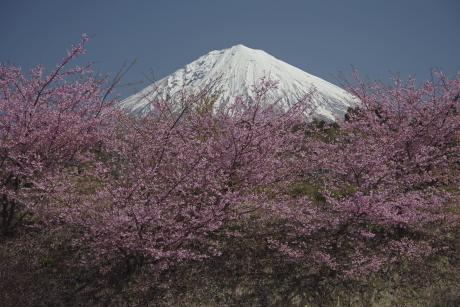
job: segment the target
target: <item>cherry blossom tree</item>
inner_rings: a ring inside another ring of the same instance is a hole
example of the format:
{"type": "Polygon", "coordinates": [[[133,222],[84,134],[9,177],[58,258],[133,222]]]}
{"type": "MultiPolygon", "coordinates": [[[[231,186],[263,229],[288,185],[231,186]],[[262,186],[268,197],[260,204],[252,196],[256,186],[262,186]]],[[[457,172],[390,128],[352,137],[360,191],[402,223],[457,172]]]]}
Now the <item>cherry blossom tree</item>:
{"type": "Polygon", "coordinates": [[[433,80],[417,86],[414,80],[410,79],[405,83],[396,75],[392,86],[379,83],[362,82],[355,71],[356,86],[346,87],[361,103],[348,113],[345,120],[338,122],[340,128],[332,134],[326,132],[333,129],[332,125],[325,125],[321,131],[313,131],[304,162],[305,174],[308,184],[318,187],[316,198],[309,195],[294,201],[296,205],[284,210],[288,220],[286,225],[292,232],[286,241],[276,240],[271,242],[293,258],[309,262],[315,270],[324,269],[333,275],[350,276],[363,274],[385,268],[389,263],[403,259],[419,259],[443,247],[443,241],[458,219],[460,167],[459,158],[459,142],[460,124],[458,113],[460,106],[460,74],[452,80],[440,72],[434,72],[433,80]]]}
{"type": "Polygon", "coordinates": [[[0,66],[0,149],[1,231],[4,235],[10,233],[12,229],[43,204],[44,182],[55,182],[57,175],[63,171],[67,171],[81,163],[85,163],[92,158],[92,154],[113,120],[112,101],[106,103],[105,98],[110,89],[105,91],[102,87],[106,80],[93,77],[89,70],[90,66],[65,69],[73,59],[85,53],[83,47],[89,38],[85,35],[82,42],[70,50],[62,62],[45,77],[44,67],[40,65],[30,71],[28,77],[19,68],[5,63],[0,66]]]}
{"type": "MultiPolygon", "coordinates": [[[[74,199],[78,192],[61,193],[60,203],[67,204],[62,207],[61,218],[65,223],[83,231],[83,235],[75,239],[74,243],[86,249],[89,257],[83,261],[87,264],[97,263],[109,270],[122,261],[129,276],[143,268],[151,274],[155,274],[184,259],[202,259],[219,253],[217,236],[225,233],[226,223],[263,209],[266,200],[271,197],[266,191],[273,191],[291,176],[291,163],[303,134],[301,130],[294,131],[295,126],[305,120],[304,116],[309,96],[288,110],[280,108],[277,101],[265,101],[265,93],[276,86],[276,82],[264,78],[260,85],[254,88],[257,98],[252,101],[238,97],[235,103],[222,109],[202,108],[202,100],[207,101],[214,84],[191,95],[185,92],[179,103],[162,100],[153,101],[152,115],[142,118],[120,117],[118,133],[104,141],[110,155],[87,169],[85,175],[93,179],[86,182],[89,193],[74,199]]],[[[74,191],[81,189],[81,183],[73,182],[74,191]]],[[[72,182],[61,187],[68,190],[72,182]]]]}

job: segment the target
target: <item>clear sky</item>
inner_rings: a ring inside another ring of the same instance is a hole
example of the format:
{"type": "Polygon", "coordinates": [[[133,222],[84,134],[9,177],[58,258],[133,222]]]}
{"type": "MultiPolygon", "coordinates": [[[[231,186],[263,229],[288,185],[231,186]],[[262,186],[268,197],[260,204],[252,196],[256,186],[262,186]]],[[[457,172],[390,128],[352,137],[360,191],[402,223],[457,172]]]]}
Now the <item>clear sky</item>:
{"type": "MultiPolygon", "coordinates": [[[[388,81],[390,77],[389,71],[400,72],[404,79],[413,74],[420,83],[429,78],[431,68],[442,68],[444,72],[453,75],[460,71],[460,0],[237,0],[0,0],[0,61],[8,61],[22,67],[35,66],[40,62],[48,69],[53,69],[65,55],[71,44],[79,44],[82,34],[95,35],[86,46],[88,53],[82,58],[83,62],[97,62],[94,68],[104,74],[110,71],[117,71],[124,61],[137,58],[137,64],[125,78],[124,82],[133,82],[144,79],[140,72],[149,73],[153,67],[155,79],[161,79],[210,51],[224,49],[239,44],[255,49],[261,49],[277,58],[335,84],[339,84],[331,75],[336,75],[341,71],[349,75],[352,64],[363,76],[388,81]]],[[[134,92],[132,88],[121,89],[122,98],[134,92]]],[[[149,84],[145,83],[136,87],[140,90],[149,84]]]]}

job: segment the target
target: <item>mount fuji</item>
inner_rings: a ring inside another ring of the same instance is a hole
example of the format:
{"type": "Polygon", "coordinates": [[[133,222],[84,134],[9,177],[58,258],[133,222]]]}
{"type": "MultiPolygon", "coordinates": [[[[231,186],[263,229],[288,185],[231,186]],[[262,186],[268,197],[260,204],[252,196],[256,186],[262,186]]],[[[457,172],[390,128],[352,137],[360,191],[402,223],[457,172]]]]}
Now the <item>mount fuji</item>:
{"type": "Polygon", "coordinates": [[[281,99],[280,103],[287,108],[301,99],[305,93],[309,92],[313,86],[316,90],[313,95],[311,103],[315,109],[313,116],[327,120],[334,120],[339,117],[343,117],[349,107],[357,104],[352,96],[344,90],[322,79],[307,73],[276,58],[261,50],[254,50],[239,44],[228,49],[213,51],[201,57],[170,75],[154,83],[154,84],[119,102],[118,106],[128,113],[135,116],[144,116],[150,113],[152,107],[151,102],[158,98],[169,99],[179,99],[184,88],[192,92],[204,88],[209,81],[223,77],[222,92],[219,96],[218,107],[231,102],[238,94],[250,99],[255,97],[251,86],[258,83],[263,76],[273,80],[279,81],[278,88],[267,93],[269,99],[281,99]]]}

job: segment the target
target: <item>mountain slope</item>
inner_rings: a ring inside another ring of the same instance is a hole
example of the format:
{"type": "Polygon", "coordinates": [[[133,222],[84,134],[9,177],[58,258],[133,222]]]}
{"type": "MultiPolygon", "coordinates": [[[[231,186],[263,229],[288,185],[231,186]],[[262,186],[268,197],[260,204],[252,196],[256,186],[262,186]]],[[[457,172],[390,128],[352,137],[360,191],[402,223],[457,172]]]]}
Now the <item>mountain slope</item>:
{"type": "Polygon", "coordinates": [[[281,97],[284,105],[289,106],[298,101],[313,85],[316,89],[312,102],[316,109],[315,113],[317,117],[333,120],[336,116],[342,117],[349,106],[353,105],[352,97],[342,89],[326,81],[305,72],[297,68],[277,59],[261,50],[254,50],[242,45],[238,45],[228,49],[213,51],[160,80],[136,94],[129,97],[120,102],[119,106],[126,111],[134,115],[143,116],[149,113],[151,109],[151,102],[160,96],[166,99],[173,98],[178,98],[183,88],[194,91],[204,87],[210,80],[223,76],[224,81],[222,85],[224,90],[218,103],[222,105],[231,102],[233,98],[240,94],[246,97],[254,97],[250,87],[258,83],[261,77],[266,76],[273,80],[279,81],[278,89],[268,93],[269,98],[275,99],[281,97]]]}

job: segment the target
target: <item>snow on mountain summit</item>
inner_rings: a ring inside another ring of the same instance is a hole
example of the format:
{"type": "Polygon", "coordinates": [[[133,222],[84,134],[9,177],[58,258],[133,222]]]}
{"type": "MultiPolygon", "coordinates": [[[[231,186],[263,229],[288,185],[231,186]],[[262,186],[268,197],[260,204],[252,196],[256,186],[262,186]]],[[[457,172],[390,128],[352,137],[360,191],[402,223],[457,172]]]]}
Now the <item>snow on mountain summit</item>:
{"type": "Polygon", "coordinates": [[[279,81],[277,89],[268,93],[269,98],[281,98],[281,103],[289,106],[301,99],[312,87],[316,88],[312,102],[316,109],[315,116],[326,119],[333,120],[337,117],[341,117],[345,114],[348,107],[354,105],[352,96],[340,88],[324,80],[307,73],[297,68],[277,59],[261,50],[255,50],[242,45],[237,45],[228,49],[213,51],[201,57],[170,75],[156,82],[154,86],[150,86],[131,96],[121,101],[118,105],[127,112],[137,116],[146,116],[151,110],[151,102],[158,98],[179,98],[181,91],[185,88],[192,91],[202,89],[208,82],[222,76],[224,81],[222,85],[224,90],[220,97],[219,104],[231,103],[238,94],[250,98],[255,97],[251,86],[258,83],[262,77],[267,76],[271,79],[279,81]]]}

